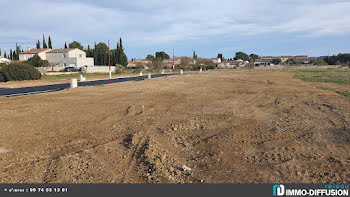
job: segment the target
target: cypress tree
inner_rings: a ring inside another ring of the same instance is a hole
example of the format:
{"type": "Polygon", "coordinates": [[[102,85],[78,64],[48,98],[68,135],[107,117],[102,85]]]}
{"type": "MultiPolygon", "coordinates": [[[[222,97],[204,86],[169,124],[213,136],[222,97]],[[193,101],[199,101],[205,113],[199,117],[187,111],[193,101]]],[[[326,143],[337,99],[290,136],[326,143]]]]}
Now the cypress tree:
{"type": "Polygon", "coordinates": [[[10,49],[10,54],[9,58],[10,56],[10,60],[13,60],[13,56],[12,49],[10,49]]]}
{"type": "Polygon", "coordinates": [[[12,56],[13,60],[17,60],[17,55],[15,50],[14,49],[13,54],[12,56]]]}
{"type": "Polygon", "coordinates": [[[122,66],[126,67],[128,63],[127,61],[127,57],[125,53],[124,54],[124,49],[122,44],[122,40],[120,37],[119,50],[118,58],[119,60],[119,64],[124,65],[122,66]]]}
{"type": "Polygon", "coordinates": [[[48,38],[48,48],[52,49],[52,45],[50,35],[48,38]]]}
{"type": "Polygon", "coordinates": [[[64,48],[67,49],[67,45],[65,41],[65,43],[64,48]]]}
{"type": "Polygon", "coordinates": [[[0,58],[2,54],[1,51],[1,47],[0,49],[0,58]]]}
{"type": "Polygon", "coordinates": [[[39,49],[41,48],[39,39],[36,44],[36,48],[39,49]]]}
{"type": "Polygon", "coordinates": [[[117,43],[117,47],[115,51],[114,58],[115,65],[116,64],[120,64],[120,45],[118,41],[117,43]]]}
{"type": "Polygon", "coordinates": [[[17,42],[16,45],[16,53],[15,60],[19,60],[20,46],[17,45],[17,42]]]}
{"type": "Polygon", "coordinates": [[[93,51],[88,44],[87,52],[86,56],[87,54],[87,57],[93,57],[93,51]]]}
{"type": "Polygon", "coordinates": [[[195,51],[193,51],[193,59],[197,59],[197,55],[195,51]]]}
{"type": "Polygon", "coordinates": [[[43,35],[43,49],[47,48],[47,45],[45,40],[44,33],[43,35]]]}
{"type": "Polygon", "coordinates": [[[4,53],[4,58],[7,58],[7,55],[5,50],[4,53]]]}

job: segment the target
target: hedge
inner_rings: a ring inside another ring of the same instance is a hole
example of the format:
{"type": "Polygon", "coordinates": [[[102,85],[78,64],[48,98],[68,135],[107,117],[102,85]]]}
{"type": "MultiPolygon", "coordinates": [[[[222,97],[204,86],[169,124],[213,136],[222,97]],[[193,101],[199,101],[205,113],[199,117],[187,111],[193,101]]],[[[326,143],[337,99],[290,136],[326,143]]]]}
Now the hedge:
{"type": "Polygon", "coordinates": [[[0,70],[0,82],[5,82],[5,78],[2,72],[0,70]]]}
{"type": "Polygon", "coordinates": [[[2,81],[13,81],[30,80],[34,80],[41,79],[41,73],[36,69],[32,66],[27,64],[21,63],[11,63],[0,68],[0,81],[2,77],[3,78],[2,81]]]}
{"type": "Polygon", "coordinates": [[[50,66],[49,62],[47,60],[43,60],[37,55],[35,55],[23,63],[31,65],[35,67],[46,67],[50,66]]]}

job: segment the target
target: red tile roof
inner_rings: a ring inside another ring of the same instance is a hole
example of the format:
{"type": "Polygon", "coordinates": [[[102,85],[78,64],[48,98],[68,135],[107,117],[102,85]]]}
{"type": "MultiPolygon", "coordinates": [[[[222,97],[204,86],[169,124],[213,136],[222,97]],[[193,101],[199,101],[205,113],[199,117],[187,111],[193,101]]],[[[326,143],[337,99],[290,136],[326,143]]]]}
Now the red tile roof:
{"type": "Polygon", "coordinates": [[[20,53],[23,54],[36,54],[50,50],[52,49],[46,48],[44,49],[31,49],[20,53]]]}
{"type": "Polygon", "coordinates": [[[68,52],[77,48],[68,48],[66,49],[55,49],[48,52],[46,53],[63,53],[68,52]]]}

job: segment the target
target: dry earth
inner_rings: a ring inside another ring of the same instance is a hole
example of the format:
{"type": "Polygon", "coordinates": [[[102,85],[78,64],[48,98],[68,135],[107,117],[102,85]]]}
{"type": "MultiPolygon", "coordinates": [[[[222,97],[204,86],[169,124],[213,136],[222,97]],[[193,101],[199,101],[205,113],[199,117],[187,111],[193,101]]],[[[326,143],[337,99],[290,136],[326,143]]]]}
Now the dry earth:
{"type": "Polygon", "coordinates": [[[189,183],[324,183],[334,182],[338,183],[350,181],[350,99],[333,92],[316,88],[317,85],[294,79],[292,74],[284,72],[256,71],[238,71],[234,72],[217,72],[153,79],[140,82],[129,82],[98,87],[82,87],[65,91],[46,94],[11,98],[0,98],[0,182],[5,183],[189,183]]]}

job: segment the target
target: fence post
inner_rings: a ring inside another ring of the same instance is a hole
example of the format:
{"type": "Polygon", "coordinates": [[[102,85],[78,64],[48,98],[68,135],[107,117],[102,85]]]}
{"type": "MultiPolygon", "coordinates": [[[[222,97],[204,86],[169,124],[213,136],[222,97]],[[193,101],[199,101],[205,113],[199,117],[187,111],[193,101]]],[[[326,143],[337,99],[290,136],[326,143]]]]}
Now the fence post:
{"type": "Polygon", "coordinates": [[[151,73],[148,73],[148,79],[151,79],[151,73]]]}
{"type": "Polygon", "coordinates": [[[83,75],[80,75],[80,81],[85,81],[86,79],[87,78],[83,77],[83,75]]]}
{"type": "Polygon", "coordinates": [[[78,86],[77,80],[78,79],[74,78],[72,79],[71,79],[70,83],[70,87],[73,88],[79,87],[78,86]]]}

